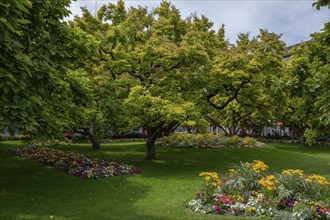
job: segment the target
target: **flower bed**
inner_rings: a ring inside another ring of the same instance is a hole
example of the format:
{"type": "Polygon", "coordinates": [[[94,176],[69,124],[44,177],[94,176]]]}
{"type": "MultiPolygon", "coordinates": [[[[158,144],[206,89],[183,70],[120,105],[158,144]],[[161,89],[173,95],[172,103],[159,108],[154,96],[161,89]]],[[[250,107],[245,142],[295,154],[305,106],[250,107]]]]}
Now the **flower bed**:
{"type": "Polygon", "coordinates": [[[196,195],[195,199],[188,202],[188,207],[195,212],[204,213],[209,213],[225,215],[268,217],[275,219],[298,219],[315,219],[330,220],[330,183],[325,177],[314,174],[308,176],[304,174],[302,170],[296,170],[290,169],[284,170],[280,173],[270,174],[266,172],[268,166],[261,161],[256,160],[251,163],[246,162],[234,169],[230,169],[226,174],[221,176],[214,172],[203,172],[199,174],[203,179],[202,187],[196,195]]]}
{"type": "Polygon", "coordinates": [[[196,148],[211,148],[232,147],[258,147],[262,146],[262,143],[257,141],[258,140],[252,137],[247,137],[241,138],[237,136],[228,137],[211,133],[205,134],[173,134],[169,136],[160,138],[158,141],[158,144],[168,147],[174,147],[181,148],[185,147],[196,148]]]}
{"type": "Polygon", "coordinates": [[[34,146],[31,147],[27,146],[23,146],[25,147],[11,148],[8,150],[20,156],[34,160],[36,160],[51,166],[68,173],[68,174],[79,177],[83,179],[95,179],[108,177],[115,176],[119,176],[131,174],[136,174],[142,172],[135,167],[131,165],[123,164],[115,162],[111,162],[103,160],[98,160],[94,158],[89,158],[81,154],[68,151],[63,151],[55,149],[50,148],[46,148],[34,146]]]}

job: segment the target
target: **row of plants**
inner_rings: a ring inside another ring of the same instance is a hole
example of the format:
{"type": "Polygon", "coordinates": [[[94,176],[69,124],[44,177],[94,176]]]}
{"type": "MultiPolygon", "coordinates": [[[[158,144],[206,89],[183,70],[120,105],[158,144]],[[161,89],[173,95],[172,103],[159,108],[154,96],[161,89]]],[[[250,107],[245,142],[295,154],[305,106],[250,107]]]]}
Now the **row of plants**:
{"type": "Polygon", "coordinates": [[[146,138],[121,138],[119,139],[101,139],[101,142],[104,143],[111,143],[126,142],[145,142],[146,140],[146,138]]]}
{"type": "Polygon", "coordinates": [[[118,176],[142,173],[139,169],[131,165],[111,161],[99,160],[94,158],[90,158],[86,156],[81,154],[68,151],[63,151],[56,149],[44,147],[34,146],[22,146],[24,147],[9,148],[9,151],[23,157],[38,161],[51,166],[55,168],[63,171],[71,175],[76,176],[83,179],[96,179],[109,177],[114,176],[118,176]]]}
{"type": "Polygon", "coordinates": [[[205,134],[174,134],[167,136],[163,137],[158,140],[158,144],[163,146],[170,147],[174,147],[181,148],[185,147],[196,148],[210,148],[233,147],[259,147],[263,144],[256,139],[252,137],[246,137],[242,138],[237,136],[228,137],[220,134],[207,133],[205,134]]]}
{"type": "Polygon", "coordinates": [[[196,198],[188,202],[188,207],[195,212],[207,214],[210,213],[224,215],[246,216],[267,217],[274,219],[293,220],[303,220],[315,219],[330,220],[330,183],[325,177],[315,174],[309,175],[305,175],[303,171],[291,169],[284,170],[280,173],[271,174],[267,173],[268,166],[262,161],[256,160],[251,163],[242,163],[234,169],[230,169],[226,174],[220,175],[215,172],[203,172],[199,174],[203,179],[202,187],[196,195],[196,198]]]}
{"type": "Polygon", "coordinates": [[[4,141],[15,140],[31,140],[31,139],[30,135],[0,135],[0,141],[4,141]]]}

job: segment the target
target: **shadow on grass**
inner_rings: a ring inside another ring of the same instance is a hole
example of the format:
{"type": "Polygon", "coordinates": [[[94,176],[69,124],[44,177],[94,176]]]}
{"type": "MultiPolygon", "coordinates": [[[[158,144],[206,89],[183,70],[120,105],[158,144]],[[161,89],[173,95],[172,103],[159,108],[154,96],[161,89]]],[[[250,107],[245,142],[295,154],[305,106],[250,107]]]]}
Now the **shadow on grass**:
{"type": "Polygon", "coordinates": [[[242,161],[262,160],[269,165],[271,171],[278,171],[289,168],[302,169],[307,172],[314,172],[322,175],[329,174],[330,163],[327,157],[329,152],[317,149],[315,154],[302,153],[300,148],[294,145],[270,144],[260,148],[187,149],[156,147],[158,160],[150,161],[144,161],[146,147],[144,143],[118,143],[102,144],[100,151],[92,151],[89,144],[75,144],[68,146],[57,146],[58,149],[75,151],[92,157],[131,164],[142,170],[141,174],[136,175],[116,177],[94,180],[83,180],[42,164],[38,162],[18,157],[5,149],[18,145],[17,143],[0,143],[0,168],[2,172],[0,178],[1,213],[0,219],[49,219],[51,215],[55,219],[172,219],[176,216],[190,217],[194,219],[212,219],[213,216],[198,215],[185,211],[184,205],[189,200],[200,183],[199,173],[203,171],[214,171],[224,173],[230,168],[237,165],[242,161]],[[161,213],[169,210],[176,213],[167,218],[165,213],[161,213]]]}
{"type": "Polygon", "coordinates": [[[85,219],[162,219],[156,216],[152,216],[139,212],[135,207],[135,203],[144,199],[150,192],[150,186],[134,181],[132,181],[135,175],[125,176],[120,176],[94,180],[84,180],[67,174],[54,168],[46,166],[39,162],[19,157],[2,149],[0,168],[1,169],[0,184],[1,208],[0,219],[85,219]]]}
{"type": "Polygon", "coordinates": [[[291,152],[309,154],[324,154],[326,157],[326,154],[329,154],[330,157],[330,146],[319,146],[321,145],[308,146],[306,145],[304,146],[296,144],[282,144],[270,143],[269,146],[279,150],[291,152]]]}
{"type": "Polygon", "coordinates": [[[163,179],[174,178],[183,178],[185,179],[198,178],[198,174],[203,171],[214,171],[224,173],[229,169],[239,165],[242,162],[257,160],[261,160],[270,166],[269,172],[278,172],[284,169],[292,168],[303,169],[307,172],[317,172],[321,175],[329,175],[330,160],[328,160],[330,155],[327,148],[317,146],[311,149],[306,149],[298,145],[280,144],[269,144],[264,147],[258,148],[232,148],[210,149],[182,148],[168,148],[157,146],[156,151],[158,159],[153,161],[145,161],[144,158],[146,147],[144,143],[136,143],[133,145],[129,143],[112,143],[110,144],[103,144],[100,151],[93,151],[86,147],[77,145],[73,146],[62,146],[58,148],[64,148],[79,152],[93,157],[131,164],[142,170],[142,175],[146,177],[163,179]],[[316,166],[324,161],[325,166],[317,170],[316,166]]]}

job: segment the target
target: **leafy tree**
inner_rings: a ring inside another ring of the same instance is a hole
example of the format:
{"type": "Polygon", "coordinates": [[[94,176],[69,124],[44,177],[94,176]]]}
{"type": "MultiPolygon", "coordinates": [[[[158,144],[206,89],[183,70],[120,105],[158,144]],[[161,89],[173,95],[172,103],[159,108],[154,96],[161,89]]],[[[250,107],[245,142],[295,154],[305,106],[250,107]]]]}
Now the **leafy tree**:
{"type": "Polygon", "coordinates": [[[317,10],[320,10],[320,8],[325,6],[329,8],[330,8],[330,1],[328,0],[319,0],[315,2],[314,1],[313,6],[315,6],[317,10]]]}
{"type": "Polygon", "coordinates": [[[293,55],[288,65],[288,82],[290,94],[290,112],[291,120],[298,122],[303,145],[305,142],[305,138],[307,138],[307,143],[312,144],[319,135],[329,130],[330,122],[330,99],[329,86],[330,80],[329,76],[330,68],[329,64],[330,50],[329,44],[330,40],[330,23],[326,23],[322,32],[312,34],[312,40],[304,44],[303,44],[293,52],[293,55]]]}
{"type": "MultiPolygon", "coordinates": [[[[114,21],[118,21],[116,16],[122,16],[116,12],[114,13],[118,15],[111,15],[105,10],[117,10],[115,5],[109,3],[109,8],[103,6],[98,12],[98,16],[93,16],[86,8],[82,8],[83,13],[82,17],[76,16],[73,21],[70,21],[70,27],[77,32],[81,32],[92,38],[97,51],[93,50],[93,56],[91,56],[79,65],[79,69],[83,76],[89,78],[89,88],[92,94],[91,96],[92,100],[88,108],[88,114],[84,121],[79,126],[85,128],[82,133],[88,136],[92,144],[92,149],[96,150],[100,149],[100,140],[102,136],[110,130],[118,135],[127,127],[127,122],[128,118],[124,111],[122,102],[126,97],[133,82],[122,70],[118,70],[123,72],[116,72],[117,70],[113,65],[122,65],[112,63],[113,59],[113,55],[106,52],[115,45],[124,36],[118,37],[115,33],[120,34],[123,29],[109,24],[107,18],[115,16],[114,21]]],[[[118,2],[118,10],[125,14],[126,13],[123,2],[118,2]]]]}
{"type": "Polygon", "coordinates": [[[79,36],[69,28],[66,23],[62,21],[64,17],[69,15],[69,11],[66,7],[70,5],[70,0],[49,1],[25,0],[3,0],[0,5],[0,21],[1,37],[0,46],[1,50],[0,59],[0,100],[1,104],[0,115],[0,128],[11,126],[32,132],[39,135],[59,135],[63,129],[73,127],[83,116],[83,97],[77,98],[81,91],[74,87],[82,89],[84,85],[74,74],[69,71],[73,63],[83,58],[83,54],[77,55],[78,45],[85,49],[85,41],[80,41],[84,36],[79,36]]]}
{"type": "Polygon", "coordinates": [[[282,56],[284,55],[285,44],[279,40],[280,36],[261,29],[260,35],[250,40],[248,34],[240,34],[236,45],[232,45],[218,55],[215,61],[213,70],[206,74],[206,78],[209,82],[205,88],[206,100],[209,104],[207,111],[207,117],[211,123],[218,126],[228,133],[222,126],[229,126],[229,135],[237,134],[238,130],[243,127],[254,126],[262,126],[275,120],[278,111],[281,109],[284,95],[282,91],[278,91],[276,83],[282,76],[284,64],[282,56]]]}
{"type": "MultiPolygon", "coordinates": [[[[125,9],[123,1],[119,1],[116,5],[111,3],[106,6],[102,6],[98,12],[97,17],[93,17],[87,10],[83,9],[84,14],[82,18],[75,17],[74,24],[86,32],[94,35],[100,42],[99,56],[98,61],[103,71],[108,73],[114,83],[124,79],[129,83],[129,92],[124,102],[128,115],[129,127],[134,128],[142,126],[147,129],[148,135],[146,159],[155,159],[155,142],[157,138],[172,131],[180,124],[192,126],[198,125],[200,116],[191,94],[185,92],[191,89],[189,81],[193,74],[205,71],[210,60],[210,54],[214,51],[221,40],[211,28],[212,24],[203,16],[199,19],[195,14],[186,20],[182,19],[178,10],[168,2],[162,2],[160,6],[149,12],[146,8],[141,7],[125,9]]],[[[201,119],[201,123],[206,122],[201,119]]]]}

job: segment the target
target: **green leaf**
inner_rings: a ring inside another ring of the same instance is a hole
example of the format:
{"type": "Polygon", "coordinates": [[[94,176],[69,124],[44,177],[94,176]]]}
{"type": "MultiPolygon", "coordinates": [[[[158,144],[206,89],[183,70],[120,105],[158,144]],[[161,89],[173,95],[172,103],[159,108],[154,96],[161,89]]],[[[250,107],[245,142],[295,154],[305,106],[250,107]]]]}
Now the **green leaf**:
{"type": "Polygon", "coordinates": [[[0,21],[9,29],[13,32],[15,32],[14,28],[13,27],[8,21],[6,18],[0,18],[0,21]]]}
{"type": "Polygon", "coordinates": [[[32,4],[31,1],[27,0],[22,0],[22,3],[27,7],[31,9],[32,8],[32,4]]]}
{"type": "Polygon", "coordinates": [[[26,19],[17,19],[17,22],[21,24],[28,24],[32,22],[26,19]]]}
{"type": "Polygon", "coordinates": [[[30,100],[31,100],[36,103],[40,105],[42,105],[42,103],[40,99],[36,96],[30,96],[30,100]]]}

